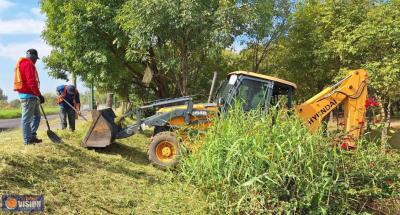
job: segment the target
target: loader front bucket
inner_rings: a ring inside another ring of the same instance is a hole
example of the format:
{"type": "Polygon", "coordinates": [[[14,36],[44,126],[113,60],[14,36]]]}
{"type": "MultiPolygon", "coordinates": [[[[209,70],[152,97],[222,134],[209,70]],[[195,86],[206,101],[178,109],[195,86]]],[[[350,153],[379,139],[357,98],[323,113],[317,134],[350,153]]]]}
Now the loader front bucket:
{"type": "Polygon", "coordinates": [[[105,108],[107,109],[95,110],[92,111],[92,123],[88,131],[82,144],[83,147],[105,147],[109,145],[114,141],[117,131],[117,127],[114,121],[116,116],[111,108],[105,108]]]}

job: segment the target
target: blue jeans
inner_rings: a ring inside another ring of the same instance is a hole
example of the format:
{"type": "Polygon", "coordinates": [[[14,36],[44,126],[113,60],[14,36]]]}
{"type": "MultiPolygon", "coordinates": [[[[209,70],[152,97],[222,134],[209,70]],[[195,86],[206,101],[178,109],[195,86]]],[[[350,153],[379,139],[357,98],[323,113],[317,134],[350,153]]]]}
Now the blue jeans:
{"type": "Polygon", "coordinates": [[[76,130],[75,129],[75,112],[73,109],[69,108],[64,108],[60,107],[60,111],[59,113],[61,125],[62,130],[67,128],[67,120],[68,118],[69,129],[72,131],[76,130]]]}
{"type": "Polygon", "coordinates": [[[39,105],[39,100],[36,96],[28,99],[21,99],[22,115],[21,119],[22,121],[22,126],[23,138],[24,144],[29,144],[29,142],[35,138],[36,138],[37,133],[36,132],[38,129],[40,123],[41,115],[39,105]]]}

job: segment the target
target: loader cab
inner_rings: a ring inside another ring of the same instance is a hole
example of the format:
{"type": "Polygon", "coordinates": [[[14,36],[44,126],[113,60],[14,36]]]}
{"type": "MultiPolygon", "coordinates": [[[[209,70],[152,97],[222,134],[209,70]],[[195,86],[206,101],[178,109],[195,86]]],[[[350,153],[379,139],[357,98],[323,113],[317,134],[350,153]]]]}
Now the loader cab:
{"type": "Polygon", "coordinates": [[[242,107],[243,111],[247,112],[254,109],[260,109],[267,111],[270,106],[277,106],[282,107],[283,102],[289,110],[292,106],[292,99],[294,90],[297,88],[296,84],[289,82],[285,80],[252,72],[238,71],[230,73],[225,81],[221,85],[217,93],[216,98],[218,105],[221,109],[221,111],[225,111],[235,105],[235,103],[239,103],[242,107]]]}

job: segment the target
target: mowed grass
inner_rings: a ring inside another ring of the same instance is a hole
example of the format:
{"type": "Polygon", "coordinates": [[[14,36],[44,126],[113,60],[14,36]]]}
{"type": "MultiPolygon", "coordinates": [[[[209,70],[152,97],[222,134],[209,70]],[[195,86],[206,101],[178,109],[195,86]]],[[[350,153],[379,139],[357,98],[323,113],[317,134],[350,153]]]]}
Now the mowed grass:
{"type": "Polygon", "coordinates": [[[205,196],[193,186],[179,183],[174,174],[157,169],[148,163],[146,151],[151,131],[117,142],[107,149],[99,150],[90,150],[79,146],[89,124],[79,124],[77,132],[73,133],[66,131],[54,130],[66,142],[62,144],[52,144],[46,136],[45,132],[39,132],[39,136],[44,139],[44,143],[32,146],[23,146],[21,139],[21,132],[16,130],[0,133],[0,193],[11,194],[43,194],[45,199],[45,214],[207,214],[205,196]]]}
{"type": "MultiPolygon", "coordinates": [[[[21,108],[13,108],[11,109],[0,109],[0,119],[7,119],[20,118],[21,116],[21,108]]],[[[58,107],[44,107],[44,109],[47,115],[52,114],[58,113],[59,109],[58,107]]]]}

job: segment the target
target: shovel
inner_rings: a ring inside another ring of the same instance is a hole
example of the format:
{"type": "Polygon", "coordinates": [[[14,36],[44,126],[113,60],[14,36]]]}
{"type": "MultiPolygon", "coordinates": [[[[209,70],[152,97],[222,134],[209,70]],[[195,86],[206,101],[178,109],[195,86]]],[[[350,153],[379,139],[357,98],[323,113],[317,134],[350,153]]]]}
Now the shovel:
{"type": "Polygon", "coordinates": [[[50,140],[54,143],[63,143],[62,139],[59,137],[52,131],[51,131],[48,120],[45,113],[43,108],[41,104],[40,103],[40,107],[45,119],[48,130],[47,128],[47,134],[50,140]]]}
{"type": "Polygon", "coordinates": [[[77,109],[64,99],[61,99],[69,106],[80,116],[86,121],[88,121],[87,118],[82,115],[77,109]]]}

